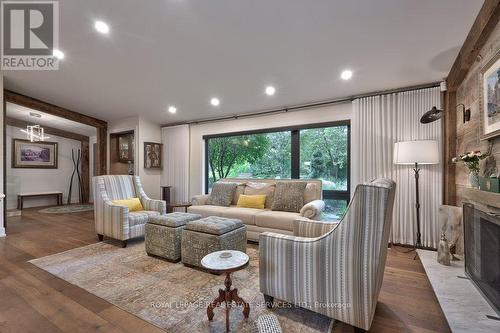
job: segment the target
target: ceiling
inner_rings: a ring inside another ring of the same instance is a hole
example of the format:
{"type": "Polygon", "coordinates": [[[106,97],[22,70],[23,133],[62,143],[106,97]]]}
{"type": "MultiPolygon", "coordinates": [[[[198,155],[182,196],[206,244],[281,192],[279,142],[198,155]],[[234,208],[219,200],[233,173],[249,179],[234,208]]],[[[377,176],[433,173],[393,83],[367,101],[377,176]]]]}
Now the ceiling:
{"type": "Polygon", "coordinates": [[[154,1],[120,0],[60,0],[60,48],[66,55],[58,71],[4,71],[6,88],[108,121],[125,117],[140,115],[152,121],[162,124],[250,112],[436,81],[446,76],[484,0],[348,0],[209,0],[161,0],[154,1]],[[110,35],[102,35],[93,29],[94,20],[103,20],[111,26],[110,35]],[[342,81],[339,75],[347,67],[355,73],[350,81],[342,81]],[[276,95],[269,97],[263,93],[267,84],[277,88],[276,95]],[[220,98],[222,104],[215,109],[208,103],[213,96],[220,98]],[[168,105],[177,106],[177,113],[173,115],[167,112],[168,105]]]}
{"type": "MultiPolygon", "coordinates": [[[[40,125],[43,127],[45,126],[67,131],[68,132],[89,136],[96,136],[96,128],[49,114],[28,108],[8,102],[7,105],[6,112],[7,117],[21,120],[40,125]],[[39,114],[41,118],[30,116],[32,112],[39,114]]],[[[50,134],[48,134],[49,138],[50,134]]]]}

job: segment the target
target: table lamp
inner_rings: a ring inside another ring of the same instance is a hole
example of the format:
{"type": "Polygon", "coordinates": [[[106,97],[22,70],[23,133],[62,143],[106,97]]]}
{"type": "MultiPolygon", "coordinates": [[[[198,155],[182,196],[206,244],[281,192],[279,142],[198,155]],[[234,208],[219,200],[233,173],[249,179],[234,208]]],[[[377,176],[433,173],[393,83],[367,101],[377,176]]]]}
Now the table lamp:
{"type": "Polygon", "coordinates": [[[416,211],[417,229],[417,240],[415,246],[417,248],[422,248],[420,225],[420,213],[419,190],[419,164],[439,164],[439,145],[437,141],[433,140],[418,140],[414,141],[404,141],[395,143],[394,148],[394,164],[403,165],[412,165],[414,166],[413,170],[415,174],[416,211]]]}

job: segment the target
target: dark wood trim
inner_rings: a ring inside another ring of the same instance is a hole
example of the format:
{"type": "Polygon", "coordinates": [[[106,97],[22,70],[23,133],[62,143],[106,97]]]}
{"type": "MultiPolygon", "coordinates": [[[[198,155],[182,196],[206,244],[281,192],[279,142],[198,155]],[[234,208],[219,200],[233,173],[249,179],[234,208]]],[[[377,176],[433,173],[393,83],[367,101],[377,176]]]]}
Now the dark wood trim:
{"type": "Polygon", "coordinates": [[[101,175],[105,175],[107,172],[107,127],[97,128],[97,145],[96,143],[97,150],[96,155],[97,159],[93,162],[96,164],[96,172],[95,176],[101,175]]]}
{"type": "Polygon", "coordinates": [[[66,119],[81,123],[98,128],[107,128],[107,122],[87,115],[66,109],[40,100],[5,89],[4,90],[4,99],[8,102],[12,103],[43,112],[66,119]]]}
{"type": "MultiPolygon", "coordinates": [[[[2,164],[3,169],[2,174],[3,172],[3,188],[2,190],[6,197],[3,199],[3,226],[6,234],[7,230],[7,184],[6,186],[7,180],[7,161],[6,156],[7,152],[6,137],[6,120],[5,122],[6,116],[6,101],[2,96],[3,102],[3,111],[2,109],[3,117],[2,127],[3,129],[3,166],[2,164]]],[[[0,79],[4,79],[0,75],[0,79]]],[[[3,96],[3,90],[1,95],[3,96]]]]}
{"type": "Polygon", "coordinates": [[[300,130],[298,129],[295,129],[291,130],[291,178],[294,179],[299,179],[300,177],[300,130]]]}
{"type": "MultiPolygon", "coordinates": [[[[77,134],[70,132],[50,127],[43,125],[44,131],[45,134],[49,134],[70,139],[78,141],[89,141],[89,137],[84,135],[77,134]]],[[[9,117],[6,117],[5,120],[6,125],[21,128],[25,128],[29,125],[33,125],[33,123],[22,120],[9,117]]]]}
{"type": "Polygon", "coordinates": [[[81,184],[83,196],[82,201],[84,203],[89,203],[90,181],[90,174],[89,151],[89,140],[83,141],[82,139],[81,144],[81,180],[82,184],[81,184]]]}
{"type": "Polygon", "coordinates": [[[452,92],[456,91],[466,76],[478,56],[481,49],[499,22],[500,14],[500,0],[485,0],[485,1],[476,18],[470,31],[451,69],[447,79],[448,90],[452,92]]]}

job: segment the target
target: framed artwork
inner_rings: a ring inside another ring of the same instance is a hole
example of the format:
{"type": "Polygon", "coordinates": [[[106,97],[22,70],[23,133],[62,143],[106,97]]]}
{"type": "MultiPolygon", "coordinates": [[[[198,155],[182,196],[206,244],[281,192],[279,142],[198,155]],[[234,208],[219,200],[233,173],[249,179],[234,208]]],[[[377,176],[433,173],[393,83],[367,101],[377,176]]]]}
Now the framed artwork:
{"type": "Polygon", "coordinates": [[[481,72],[481,81],[482,87],[481,92],[482,134],[481,139],[489,139],[500,135],[500,52],[498,52],[489,63],[484,66],[481,72]]]}
{"type": "Polygon", "coordinates": [[[161,169],[162,167],[161,163],[162,159],[162,144],[158,143],[148,142],[144,142],[144,168],[149,169],[161,169]]]}
{"type": "Polygon", "coordinates": [[[17,139],[13,139],[12,150],[12,168],[32,168],[53,169],[57,169],[58,155],[58,144],[55,142],[40,141],[42,142],[32,142],[28,140],[17,139]]]}
{"type": "Polygon", "coordinates": [[[134,135],[130,133],[126,133],[128,134],[119,135],[118,138],[118,158],[119,162],[124,163],[133,162],[134,160],[134,135]]]}

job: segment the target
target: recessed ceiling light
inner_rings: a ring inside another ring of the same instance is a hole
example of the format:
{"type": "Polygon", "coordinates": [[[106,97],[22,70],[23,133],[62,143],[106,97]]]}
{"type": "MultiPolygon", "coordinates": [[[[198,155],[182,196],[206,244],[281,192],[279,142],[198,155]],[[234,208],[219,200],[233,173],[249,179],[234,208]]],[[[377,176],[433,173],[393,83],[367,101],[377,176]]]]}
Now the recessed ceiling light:
{"type": "Polygon", "coordinates": [[[215,98],[211,98],[210,102],[212,106],[218,106],[220,105],[220,101],[219,99],[214,97],[215,98]]]}
{"type": "Polygon", "coordinates": [[[110,29],[108,25],[108,24],[104,23],[106,22],[100,21],[96,21],[94,25],[95,29],[99,32],[103,34],[108,34],[110,29]]]}
{"type": "Polygon", "coordinates": [[[177,110],[175,106],[169,106],[168,108],[168,112],[172,114],[174,114],[178,111],[177,110]]]}
{"type": "Polygon", "coordinates": [[[265,93],[270,96],[274,95],[276,91],[275,87],[271,86],[267,86],[265,90],[265,93]]]}
{"type": "Polygon", "coordinates": [[[344,70],[341,74],[341,79],[344,80],[348,80],[352,78],[353,72],[350,70],[344,70]]]}
{"type": "Polygon", "coordinates": [[[53,52],[53,56],[60,60],[64,59],[65,55],[63,52],[57,49],[54,49],[53,52]]]}

